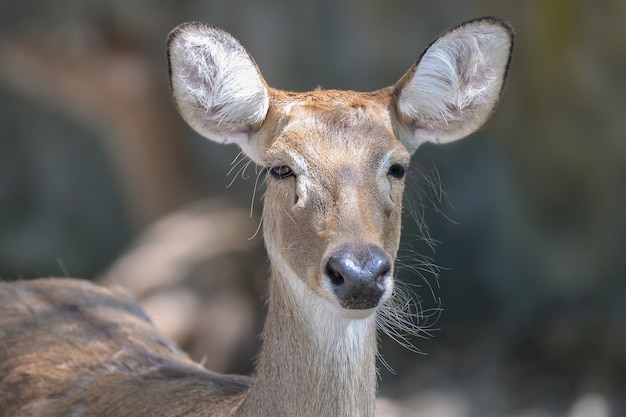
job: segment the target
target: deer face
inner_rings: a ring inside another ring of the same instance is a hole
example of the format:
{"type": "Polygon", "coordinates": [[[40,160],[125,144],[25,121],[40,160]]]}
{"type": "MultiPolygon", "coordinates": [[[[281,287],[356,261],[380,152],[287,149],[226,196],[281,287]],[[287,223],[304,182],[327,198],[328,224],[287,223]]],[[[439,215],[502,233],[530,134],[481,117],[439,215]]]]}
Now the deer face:
{"type": "Polygon", "coordinates": [[[268,88],[255,63],[236,40],[221,30],[199,24],[185,24],[173,31],[169,40],[170,73],[174,98],[183,117],[198,132],[215,141],[238,144],[247,156],[268,170],[268,183],[264,206],[264,236],[273,269],[304,291],[304,297],[317,296],[346,317],[363,317],[369,315],[389,297],[393,289],[393,264],[399,245],[404,176],[412,153],[424,142],[446,143],[466,136],[484,123],[496,105],[504,82],[512,45],[512,29],[503,21],[487,18],[466,23],[445,34],[433,43],[394,86],[371,93],[319,90],[306,93],[289,93],[268,88]]]}
{"type": "Polygon", "coordinates": [[[410,158],[408,151],[395,135],[384,101],[367,94],[336,91],[321,91],[316,94],[302,94],[284,101],[279,98],[272,103],[269,117],[277,118],[269,125],[281,127],[279,132],[272,131],[264,139],[268,149],[263,153],[264,164],[268,169],[268,184],[265,198],[264,215],[265,240],[272,259],[281,259],[273,264],[283,263],[320,296],[342,309],[368,310],[374,308],[389,297],[393,288],[393,263],[399,244],[401,206],[405,174],[410,158]]]}

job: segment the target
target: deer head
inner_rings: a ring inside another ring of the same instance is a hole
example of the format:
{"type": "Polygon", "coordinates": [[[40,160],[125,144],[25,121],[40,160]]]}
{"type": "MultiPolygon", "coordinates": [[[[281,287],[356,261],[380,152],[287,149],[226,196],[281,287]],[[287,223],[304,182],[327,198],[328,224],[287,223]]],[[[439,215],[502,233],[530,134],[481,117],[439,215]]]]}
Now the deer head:
{"type": "Polygon", "coordinates": [[[446,33],[429,46],[418,60],[395,85],[370,93],[324,90],[301,93],[285,92],[268,87],[254,61],[237,40],[222,30],[199,23],[184,24],[173,31],[169,39],[169,58],[172,90],[179,111],[188,124],[200,134],[218,143],[235,143],[254,162],[267,170],[268,180],[263,212],[264,236],[274,273],[280,276],[296,303],[312,302],[345,318],[362,318],[368,316],[390,297],[393,290],[393,265],[399,245],[404,178],[412,155],[424,142],[448,143],[466,136],[480,127],[488,118],[498,102],[507,72],[513,39],[511,26],[492,17],[464,23],[446,33]]]}

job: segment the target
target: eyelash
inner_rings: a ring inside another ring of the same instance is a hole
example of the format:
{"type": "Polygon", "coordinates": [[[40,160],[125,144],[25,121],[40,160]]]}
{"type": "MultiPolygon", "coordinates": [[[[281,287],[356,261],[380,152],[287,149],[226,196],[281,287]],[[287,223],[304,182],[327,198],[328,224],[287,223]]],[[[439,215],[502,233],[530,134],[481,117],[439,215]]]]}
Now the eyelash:
{"type": "Polygon", "coordinates": [[[283,165],[279,165],[281,166],[276,166],[268,168],[268,170],[269,174],[278,179],[284,179],[289,177],[294,176],[294,174],[292,170],[289,166],[283,165]]]}

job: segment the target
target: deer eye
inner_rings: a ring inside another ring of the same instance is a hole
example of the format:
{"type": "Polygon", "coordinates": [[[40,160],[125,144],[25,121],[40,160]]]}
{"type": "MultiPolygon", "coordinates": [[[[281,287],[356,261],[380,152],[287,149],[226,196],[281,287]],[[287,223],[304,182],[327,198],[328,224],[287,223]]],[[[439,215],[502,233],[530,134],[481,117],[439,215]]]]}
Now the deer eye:
{"type": "Polygon", "coordinates": [[[403,179],[406,174],[406,168],[404,165],[398,164],[394,164],[389,167],[388,174],[389,175],[397,179],[403,179]]]}
{"type": "Polygon", "coordinates": [[[294,174],[292,170],[289,166],[283,165],[279,166],[276,166],[269,168],[269,174],[278,179],[284,179],[293,176],[294,174]]]}

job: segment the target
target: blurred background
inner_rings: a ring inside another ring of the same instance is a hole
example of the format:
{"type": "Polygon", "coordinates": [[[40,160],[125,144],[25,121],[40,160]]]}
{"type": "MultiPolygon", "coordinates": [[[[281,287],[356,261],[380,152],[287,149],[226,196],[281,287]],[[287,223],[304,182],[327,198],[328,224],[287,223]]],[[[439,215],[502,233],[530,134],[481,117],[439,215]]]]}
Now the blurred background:
{"type": "Polygon", "coordinates": [[[626,1],[614,0],[591,2],[562,0],[497,1],[491,0],[408,1],[350,0],[290,1],[286,0],[136,0],[29,0],[0,3],[0,278],[5,280],[50,276],[74,276],[123,285],[136,294],[157,323],[195,357],[217,371],[250,372],[264,311],[259,299],[268,270],[258,225],[261,206],[255,169],[229,172],[238,149],[210,144],[182,123],[169,98],[165,44],[169,30],[189,19],[207,22],[233,33],[253,55],[270,86],[300,91],[321,87],[367,91],[393,84],[437,35],[465,20],[491,14],[510,20],[517,32],[513,62],[500,108],[491,121],[470,139],[442,147],[424,146],[414,159],[405,205],[406,212],[399,277],[411,287],[425,312],[425,326],[431,328],[434,338],[412,341],[423,354],[415,354],[384,338],[381,351],[395,375],[382,366],[380,388],[386,406],[403,416],[550,416],[595,417],[626,416],[626,40],[626,1]],[[439,268],[439,274],[416,275],[403,266],[425,261],[439,268]]]}

